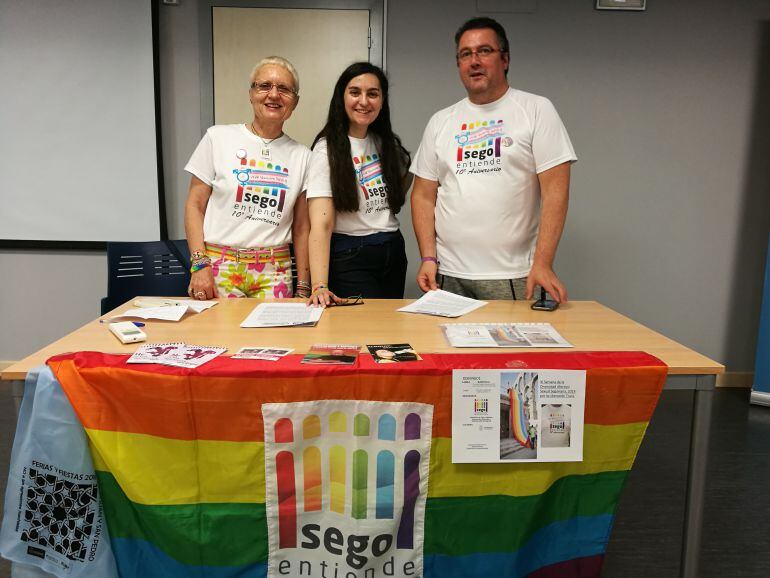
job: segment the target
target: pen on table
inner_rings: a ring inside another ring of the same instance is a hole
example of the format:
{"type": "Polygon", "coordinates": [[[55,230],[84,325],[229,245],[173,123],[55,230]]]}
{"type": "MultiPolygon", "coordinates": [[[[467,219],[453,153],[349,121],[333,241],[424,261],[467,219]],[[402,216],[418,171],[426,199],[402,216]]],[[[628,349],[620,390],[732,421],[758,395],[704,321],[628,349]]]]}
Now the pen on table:
{"type": "MultiPolygon", "coordinates": [[[[145,327],[145,323],[139,322],[134,321],[133,324],[138,327],[145,327]]],[[[100,319],[99,322],[102,323],[112,323],[112,321],[108,319],[100,319]]]]}

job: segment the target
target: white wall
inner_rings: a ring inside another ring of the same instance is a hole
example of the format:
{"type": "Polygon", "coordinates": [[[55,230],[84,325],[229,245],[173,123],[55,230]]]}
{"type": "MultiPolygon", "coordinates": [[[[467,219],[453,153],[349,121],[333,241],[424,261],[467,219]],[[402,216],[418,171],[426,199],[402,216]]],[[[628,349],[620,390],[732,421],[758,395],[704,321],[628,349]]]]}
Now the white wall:
{"type": "MultiPolygon", "coordinates": [[[[716,0],[651,2],[646,13],[595,12],[591,2],[538,1],[534,14],[490,14],[506,26],[512,47],[511,85],[551,97],[567,126],[580,159],[574,167],[570,215],[556,264],[574,299],[597,300],[727,365],[730,371],[752,371],[767,239],[770,222],[770,143],[770,110],[759,105],[770,98],[770,2],[755,0],[728,3],[716,0]]],[[[395,127],[410,150],[414,151],[430,114],[464,96],[454,65],[453,31],[466,19],[476,15],[474,1],[388,1],[387,59],[395,127]]],[[[200,136],[197,3],[185,0],[178,7],[160,6],[163,141],[170,236],[183,236],[182,211],[188,180],[181,170],[200,136]]],[[[10,282],[2,300],[15,299],[31,294],[51,299],[43,272],[38,275],[41,287],[23,288],[10,282]]],[[[39,341],[7,339],[0,340],[0,359],[35,349],[39,341]]],[[[418,256],[407,209],[400,215],[414,267],[418,256]]],[[[92,255],[72,255],[68,262],[77,273],[94,268],[92,255]]],[[[76,299],[70,305],[83,322],[98,312],[98,301],[81,308],[76,299]]],[[[18,265],[23,254],[13,252],[0,255],[18,265]]],[[[70,282],[82,292],[89,284],[79,277],[70,282]]],[[[19,324],[5,329],[18,333],[19,324]]]]}
{"type": "Polygon", "coordinates": [[[47,252],[39,251],[18,251],[0,250],[0,271],[2,275],[2,289],[0,293],[0,361],[19,360],[85,324],[100,315],[100,299],[106,295],[107,275],[106,256],[100,252],[89,253],[68,251],[47,252]]]}

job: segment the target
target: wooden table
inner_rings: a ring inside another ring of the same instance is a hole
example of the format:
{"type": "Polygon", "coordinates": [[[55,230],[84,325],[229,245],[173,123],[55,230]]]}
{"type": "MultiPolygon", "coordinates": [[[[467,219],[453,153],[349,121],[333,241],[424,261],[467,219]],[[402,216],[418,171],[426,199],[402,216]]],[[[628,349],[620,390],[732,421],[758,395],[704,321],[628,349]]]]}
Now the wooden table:
{"type": "MultiPolygon", "coordinates": [[[[596,302],[584,301],[569,302],[554,312],[533,311],[525,301],[496,301],[455,320],[431,316],[396,312],[411,300],[369,300],[364,305],[327,309],[315,328],[296,328],[243,329],[238,326],[260,301],[249,299],[228,299],[202,314],[189,314],[180,322],[147,321],[144,330],[150,342],[184,341],[193,344],[226,346],[230,354],[245,346],[280,346],[293,347],[300,353],[305,352],[313,343],[391,343],[408,342],[419,352],[449,353],[459,351],[449,346],[439,325],[460,321],[464,323],[491,322],[551,323],[575,347],[570,351],[644,351],[657,357],[667,364],[671,375],[690,375],[713,376],[724,371],[723,366],[667,338],[596,302]]],[[[2,380],[23,380],[29,369],[43,363],[52,355],[73,351],[90,350],[111,353],[132,353],[138,344],[122,345],[108,330],[106,326],[97,319],[2,371],[2,380]]],[[[466,353],[503,352],[503,349],[463,348],[466,353]]],[[[106,319],[131,307],[127,303],[99,319],[106,319]]],[[[549,351],[545,349],[527,349],[527,351],[549,351]]]]}
{"type": "MultiPolygon", "coordinates": [[[[695,391],[690,447],[680,576],[697,578],[708,446],[709,422],[715,377],[724,371],[724,366],[595,302],[572,301],[553,312],[534,311],[523,301],[495,301],[457,320],[396,312],[410,300],[367,300],[365,305],[327,309],[316,327],[244,329],[238,327],[259,301],[248,299],[229,299],[200,314],[189,314],[180,323],[147,321],[144,329],[150,342],[184,341],[191,344],[226,346],[230,355],[243,346],[294,347],[297,353],[304,353],[313,343],[344,343],[365,344],[409,342],[418,352],[449,353],[453,352],[500,353],[505,349],[471,348],[459,350],[449,346],[439,326],[443,323],[461,322],[549,322],[575,347],[569,351],[644,351],[659,358],[670,367],[666,389],[689,389],[695,391]]],[[[14,392],[20,397],[27,372],[53,355],[66,352],[91,350],[112,353],[132,353],[138,344],[122,345],[108,330],[105,324],[96,320],[3,370],[1,380],[13,382],[14,392]]],[[[131,307],[126,303],[101,319],[105,319],[131,307]]]]}

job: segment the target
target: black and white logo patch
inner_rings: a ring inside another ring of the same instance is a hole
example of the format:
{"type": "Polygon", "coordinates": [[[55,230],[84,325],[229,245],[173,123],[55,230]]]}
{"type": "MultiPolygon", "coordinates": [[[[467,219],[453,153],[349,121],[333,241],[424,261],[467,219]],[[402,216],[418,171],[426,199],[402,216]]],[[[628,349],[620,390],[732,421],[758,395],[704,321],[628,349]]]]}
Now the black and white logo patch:
{"type": "Polygon", "coordinates": [[[63,479],[51,473],[44,473],[34,467],[27,470],[26,491],[23,518],[19,526],[22,541],[48,548],[74,561],[84,561],[87,554],[87,542],[93,534],[98,508],[98,489],[96,483],[77,483],[63,479]]]}

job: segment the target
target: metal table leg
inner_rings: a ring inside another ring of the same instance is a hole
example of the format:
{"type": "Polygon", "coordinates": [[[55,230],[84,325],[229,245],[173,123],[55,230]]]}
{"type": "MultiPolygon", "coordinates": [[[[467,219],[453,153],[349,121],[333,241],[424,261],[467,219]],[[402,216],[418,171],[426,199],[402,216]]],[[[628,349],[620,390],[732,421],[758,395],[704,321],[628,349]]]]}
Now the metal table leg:
{"type": "Polygon", "coordinates": [[[18,419],[22,397],[23,399],[24,388],[25,382],[22,380],[12,380],[10,383],[12,390],[12,398],[13,398],[16,416],[18,419]]]}
{"type": "Polygon", "coordinates": [[[698,578],[699,574],[698,568],[701,541],[708,455],[708,450],[715,379],[713,376],[698,376],[695,391],[686,495],[685,515],[680,573],[683,578],[698,578]]]}

